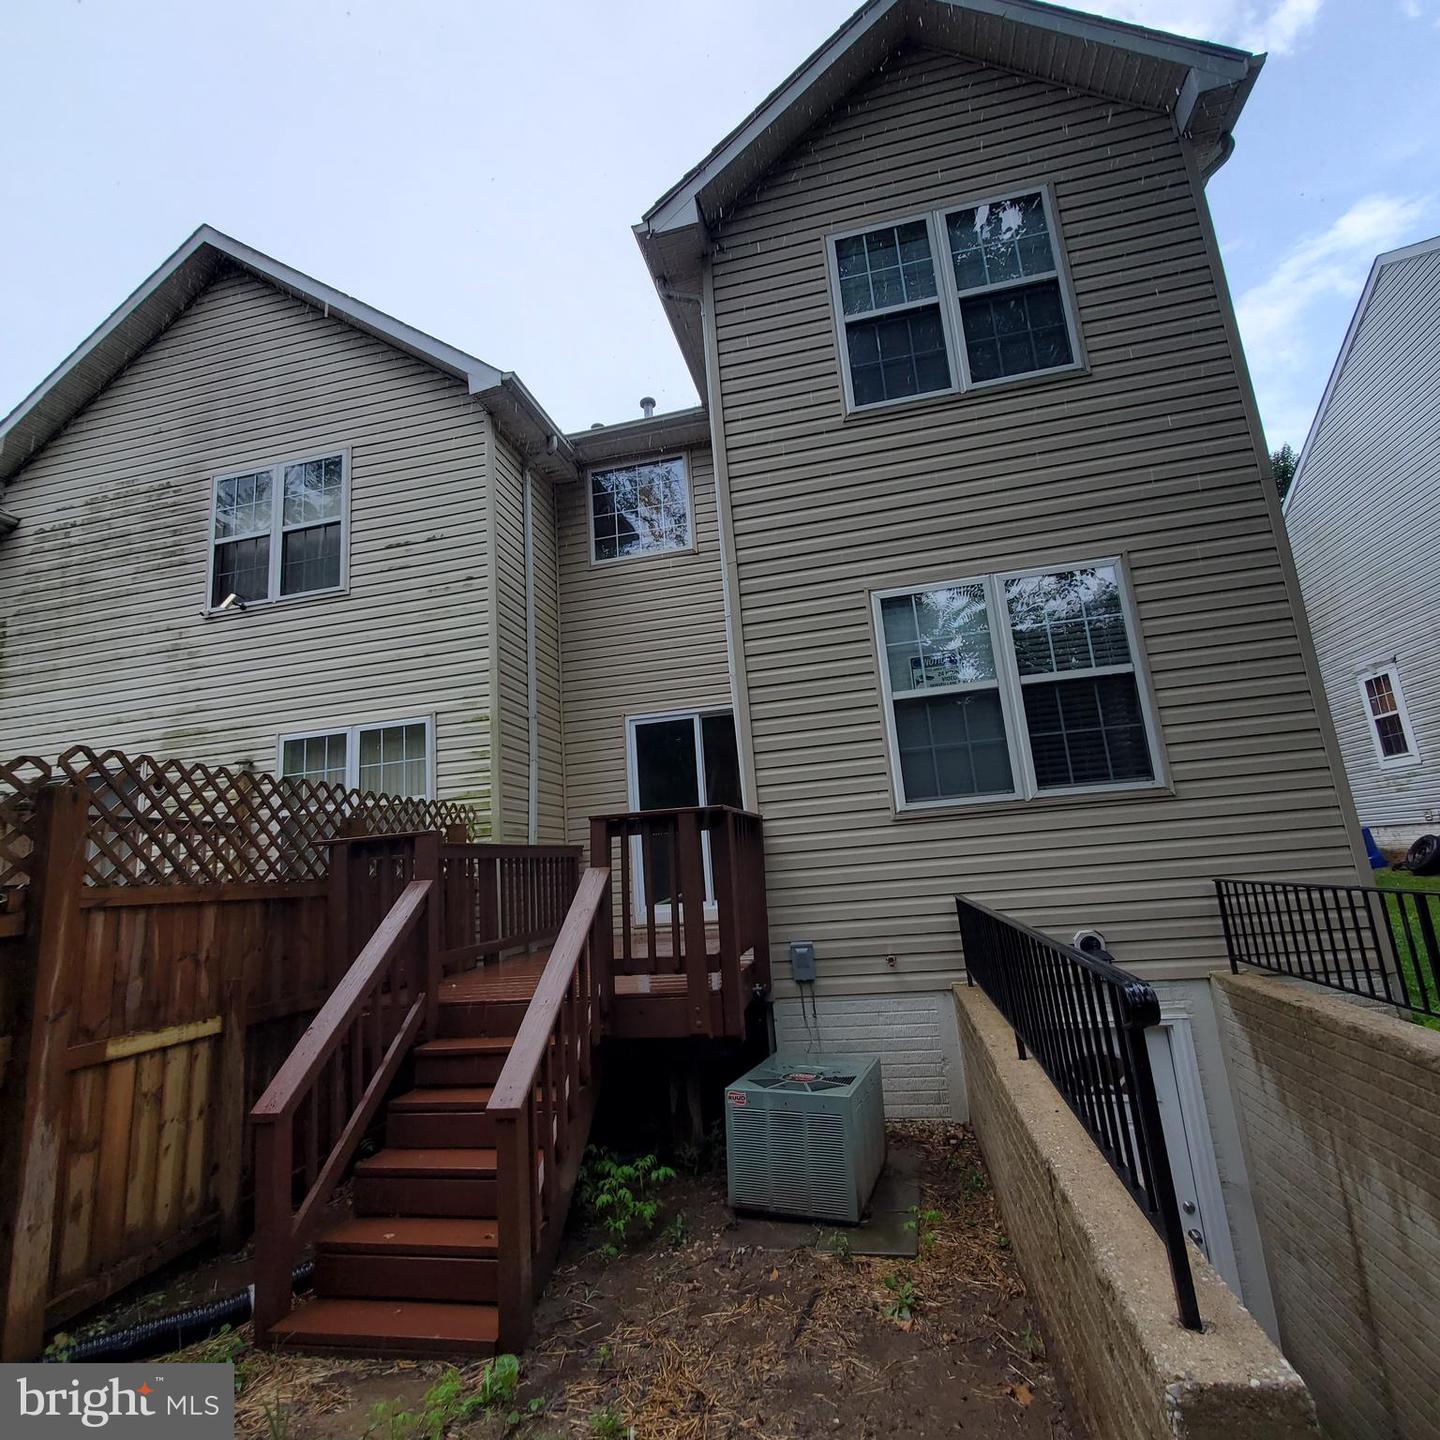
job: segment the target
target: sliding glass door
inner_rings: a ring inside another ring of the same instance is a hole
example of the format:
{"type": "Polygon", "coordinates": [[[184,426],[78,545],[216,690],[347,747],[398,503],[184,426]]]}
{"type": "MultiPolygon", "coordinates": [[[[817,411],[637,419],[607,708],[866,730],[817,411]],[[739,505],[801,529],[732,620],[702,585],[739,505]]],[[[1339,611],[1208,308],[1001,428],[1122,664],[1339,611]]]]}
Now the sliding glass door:
{"type": "MultiPolygon", "coordinates": [[[[630,796],[630,806],[640,811],[715,805],[742,806],[738,751],[732,712],[727,710],[680,712],[632,719],[627,723],[630,796]]],[[[674,892],[669,855],[658,846],[651,860],[650,895],[646,898],[639,840],[634,842],[633,871],[636,877],[636,906],[641,911],[651,899],[657,908],[668,908],[674,892]]],[[[706,904],[713,904],[714,896],[708,835],[705,839],[706,904]]]]}

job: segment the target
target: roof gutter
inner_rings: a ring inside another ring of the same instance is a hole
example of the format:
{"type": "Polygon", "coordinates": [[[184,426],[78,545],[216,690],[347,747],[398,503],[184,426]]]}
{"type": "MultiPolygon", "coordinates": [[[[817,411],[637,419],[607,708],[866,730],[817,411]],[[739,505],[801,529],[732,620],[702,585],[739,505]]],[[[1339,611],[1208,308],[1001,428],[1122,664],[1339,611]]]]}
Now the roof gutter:
{"type": "Polygon", "coordinates": [[[571,479],[579,473],[580,463],[573,444],[513,371],[502,373],[497,384],[489,385],[471,383],[469,393],[488,410],[511,419],[525,457],[541,469],[553,473],[557,470],[571,479]]]}
{"type": "Polygon", "coordinates": [[[1201,171],[1202,182],[1207,182],[1232,156],[1236,148],[1236,144],[1232,133],[1227,130],[1220,137],[1215,155],[1201,171]]]}

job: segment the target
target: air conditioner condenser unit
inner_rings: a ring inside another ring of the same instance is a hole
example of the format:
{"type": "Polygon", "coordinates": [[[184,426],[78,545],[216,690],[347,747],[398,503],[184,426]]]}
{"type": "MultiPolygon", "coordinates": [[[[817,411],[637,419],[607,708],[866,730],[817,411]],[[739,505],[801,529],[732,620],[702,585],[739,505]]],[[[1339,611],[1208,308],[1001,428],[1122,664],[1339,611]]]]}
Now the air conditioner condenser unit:
{"type": "Polygon", "coordinates": [[[886,1158],[880,1057],[842,1054],[800,1055],[780,1053],[769,1058],[727,1087],[725,1104],[729,1202],[734,1208],[841,1222],[858,1223],[886,1158]]]}

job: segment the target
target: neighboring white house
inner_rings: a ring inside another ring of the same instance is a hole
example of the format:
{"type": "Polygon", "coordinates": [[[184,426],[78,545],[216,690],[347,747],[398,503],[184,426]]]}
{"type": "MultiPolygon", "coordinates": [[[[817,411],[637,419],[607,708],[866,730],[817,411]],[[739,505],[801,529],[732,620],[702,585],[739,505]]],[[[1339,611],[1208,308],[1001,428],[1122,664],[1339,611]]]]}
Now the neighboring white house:
{"type": "Polygon", "coordinates": [[[1326,690],[1361,820],[1385,849],[1403,849],[1423,832],[1440,829],[1440,236],[1376,258],[1298,464],[1284,511],[1326,690]]]}

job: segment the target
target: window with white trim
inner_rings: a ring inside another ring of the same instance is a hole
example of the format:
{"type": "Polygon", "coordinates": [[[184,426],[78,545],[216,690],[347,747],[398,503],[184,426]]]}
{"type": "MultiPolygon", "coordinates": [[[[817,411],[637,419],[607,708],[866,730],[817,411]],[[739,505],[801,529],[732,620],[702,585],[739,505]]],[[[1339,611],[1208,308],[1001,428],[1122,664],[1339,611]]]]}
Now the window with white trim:
{"type": "Polygon", "coordinates": [[[925,395],[959,391],[1029,375],[1072,370],[1079,365],[1072,296],[1063,269],[1050,192],[1044,186],[998,198],[952,207],[829,238],[832,283],[848,408],[859,409],[925,395]]]}
{"type": "Polygon", "coordinates": [[[1157,776],[1155,729],[1133,639],[1134,626],[1118,562],[1111,560],[1053,569],[984,576],[910,590],[878,593],[874,602],[886,714],[899,804],[904,808],[987,798],[1031,798],[1044,793],[1154,785],[1157,776]]]}
{"type": "Polygon", "coordinates": [[[1371,733],[1381,764],[1388,766],[1415,764],[1420,760],[1397,668],[1391,665],[1361,676],[1360,688],[1371,733]]]}
{"type": "Polygon", "coordinates": [[[336,784],[378,794],[429,798],[432,757],[432,726],[428,718],[348,727],[283,736],[280,740],[279,769],[281,777],[336,784]]]}
{"type": "Polygon", "coordinates": [[[685,549],[691,545],[690,497],[686,463],[683,455],[592,471],[589,478],[593,561],[600,562],[685,549]]]}
{"type": "Polygon", "coordinates": [[[337,453],[283,462],[216,477],[213,488],[210,606],[218,606],[232,593],[245,603],[258,603],[342,589],[348,512],[346,456],[337,453]]]}

